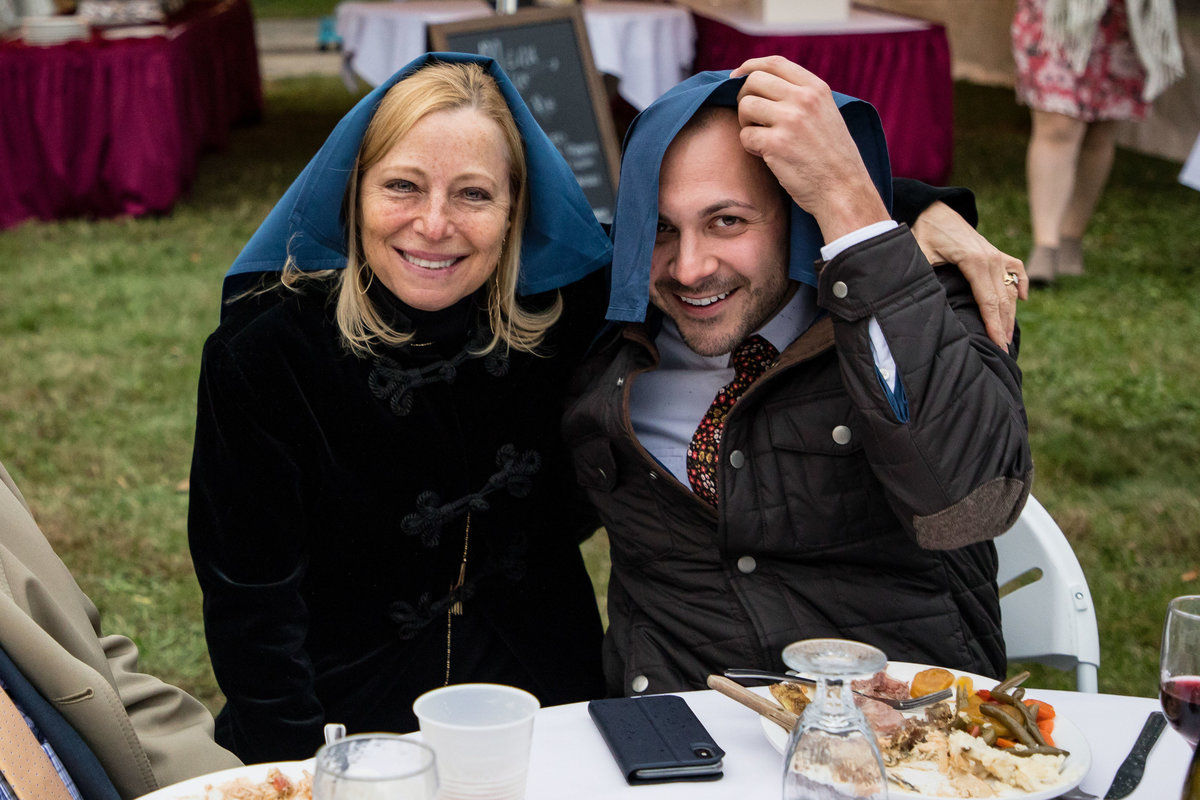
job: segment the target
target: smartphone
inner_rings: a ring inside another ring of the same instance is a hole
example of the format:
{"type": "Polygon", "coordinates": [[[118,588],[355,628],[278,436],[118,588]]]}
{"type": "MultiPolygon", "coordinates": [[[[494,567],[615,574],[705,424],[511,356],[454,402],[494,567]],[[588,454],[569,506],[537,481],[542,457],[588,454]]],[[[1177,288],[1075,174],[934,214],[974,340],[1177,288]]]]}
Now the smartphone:
{"type": "Polygon", "coordinates": [[[590,715],[607,744],[617,764],[630,784],[675,781],[717,780],[721,777],[724,752],[715,742],[682,697],[671,695],[646,696],[591,701],[588,706],[590,715]]]}

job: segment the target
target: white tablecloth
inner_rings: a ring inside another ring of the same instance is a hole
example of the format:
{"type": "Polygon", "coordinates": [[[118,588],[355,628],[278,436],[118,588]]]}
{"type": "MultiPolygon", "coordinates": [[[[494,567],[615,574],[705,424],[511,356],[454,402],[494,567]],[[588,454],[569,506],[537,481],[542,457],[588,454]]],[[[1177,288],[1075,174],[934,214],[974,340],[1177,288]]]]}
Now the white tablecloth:
{"type": "MultiPolygon", "coordinates": [[[[621,95],[640,110],[688,75],[694,54],[694,29],[690,12],[675,6],[634,2],[604,2],[582,6],[590,47],[597,70],[617,76],[621,95]]],[[[356,75],[375,86],[426,50],[426,32],[429,25],[491,15],[493,8],[482,0],[411,0],[407,2],[342,2],[336,8],[338,33],[343,39],[344,76],[351,87],[356,75]]]]}
{"type": "Polygon", "coordinates": [[[355,88],[355,74],[372,86],[379,85],[396,71],[426,51],[427,26],[491,15],[495,12],[484,0],[411,0],[403,3],[375,2],[342,2],[336,6],[337,32],[342,39],[343,57],[343,77],[350,89],[355,88]]]}
{"type": "Polygon", "coordinates": [[[596,68],[619,79],[618,92],[634,107],[641,110],[689,75],[694,56],[695,32],[691,14],[684,9],[669,5],[639,2],[617,2],[607,0],[582,6],[589,42],[596,68]]]}
{"type": "Polygon", "coordinates": [[[846,20],[785,23],[766,23],[734,4],[724,4],[710,0],[676,0],[696,12],[750,35],[775,36],[886,33],[923,30],[929,27],[929,23],[919,19],[866,9],[852,7],[846,20]]]}
{"type": "MultiPolygon", "coordinates": [[[[536,719],[526,800],[686,800],[712,798],[735,800],[774,800],[781,795],[782,758],[767,741],[756,714],[722,695],[706,690],[682,695],[719,745],[725,750],[724,777],[714,782],[678,783],[633,787],[626,784],[582,703],[541,709],[536,719]]],[[[1092,766],[1081,788],[1103,798],[1117,769],[1137,737],[1148,714],[1160,707],[1154,699],[1033,689],[1030,694],[1053,704],[1058,714],[1075,723],[1086,735],[1092,751],[1092,766]]],[[[1145,778],[1128,800],[1171,800],[1179,795],[1191,751],[1180,735],[1168,726],[1148,759],[1145,778]]]]}

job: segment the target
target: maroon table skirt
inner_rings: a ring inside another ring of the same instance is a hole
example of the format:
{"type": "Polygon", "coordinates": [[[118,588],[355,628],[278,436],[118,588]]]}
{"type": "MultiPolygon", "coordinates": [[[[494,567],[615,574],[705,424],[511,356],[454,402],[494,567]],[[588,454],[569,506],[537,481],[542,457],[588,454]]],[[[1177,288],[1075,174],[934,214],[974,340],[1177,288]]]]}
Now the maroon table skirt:
{"type": "Polygon", "coordinates": [[[869,101],[878,109],[887,138],[894,174],[940,184],[949,178],[953,152],[953,90],[949,49],[944,27],[933,25],[926,29],[907,32],[822,35],[764,36],[748,34],[699,14],[693,14],[697,31],[695,71],[732,69],[748,58],[777,54],[787,57],[825,80],[834,90],[869,101]]]}
{"type": "Polygon", "coordinates": [[[109,40],[100,38],[48,47],[30,47],[14,41],[0,45],[0,229],[30,218],[46,220],[76,216],[97,217],[167,211],[190,184],[201,152],[224,145],[233,124],[261,115],[262,97],[252,15],[247,0],[195,0],[161,37],[109,40]]]}

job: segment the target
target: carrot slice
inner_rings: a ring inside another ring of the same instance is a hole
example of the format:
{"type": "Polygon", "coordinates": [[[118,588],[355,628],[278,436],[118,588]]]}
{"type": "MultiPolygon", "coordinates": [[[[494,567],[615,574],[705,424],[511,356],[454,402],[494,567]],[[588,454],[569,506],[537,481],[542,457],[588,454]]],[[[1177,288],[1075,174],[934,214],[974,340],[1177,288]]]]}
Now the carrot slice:
{"type": "Polygon", "coordinates": [[[1040,720],[1038,721],[1037,726],[1042,736],[1045,740],[1047,745],[1053,747],[1055,746],[1051,735],[1054,728],[1054,720],[1052,719],[1040,720]]]}
{"type": "Polygon", "coordinates": [[[1043,721],[1053,719],[1056,715],[1053,706],[1043,701],[1026,699],[1024,702],[1026,706],[1032,706],[1036,704],[1038,708],[1037,713],[1037,720],[1039,723],[1043,721]]]}

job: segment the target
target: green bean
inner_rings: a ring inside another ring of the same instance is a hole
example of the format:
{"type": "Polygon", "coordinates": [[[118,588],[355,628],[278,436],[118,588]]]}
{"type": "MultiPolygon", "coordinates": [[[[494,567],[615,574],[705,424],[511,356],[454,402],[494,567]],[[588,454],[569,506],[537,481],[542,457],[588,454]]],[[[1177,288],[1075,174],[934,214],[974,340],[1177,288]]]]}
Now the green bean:
{"type": "Polygon", "coordinates": [[[990,725],[982,725],[980,736],[989,746],[994,746],[998,737],[995,728],[990,725]]]}
{"type": "Polygon", "coordinates": [[[956,711],[962,711],[968,708],[969,704],[970,696],[966,689],[965,684],[958,682],[956,686],[956,711]]]}
{"type": "Polygon", "coordinates": [[[981,713],[1005,723],[1005,727],[1012,731],[1021,743],[1029,747],[1039,746],[1029,733],[1019,721],[1011,716],[994,704],[983,703],[980,707],[981,713]]]}
{"type": "Polygon", "coordinates": [[[1069,755],[1069,752],[1055,747],[1039,745],[1038,746],[1023,748],[1010,748],[1006,751],[1015,756],[1025,757],[1036,754],[1055,755],[1069,755]]]}
{"type": "Polygon", "coordinates": [[[1035,703],[1031,706],[1027,706],[1022,703],[1017,705],[1018,710],[1021,712],[1025,720],[1025,724],[1038,745],[1043,746],[1049,746],[1037,724],[1037,714],[1039,706],[1035,703]]]}
{"type": "Polygon", "coordinates": [[[951,727],[982,739],[988,746],[994,746],[997,738],[997,733],[995,728],[991,725],[987,723],[979,724],[971,721],[963,715],[957,715],[951,723],[951,727]]]}
{"type": "Polygon", "coordinates": [[[1010,748],[1009,752],[1021,756],[1039,753],[1055,755],[1067,755],[1068,751],[1046,745],[1044,739],[1040,744],[1035,741],[1027,729],[997,706],[984,703],[981,707],[981,713],[1006,723],[1006,727],[1013,731],[1025,749],[1010,748]]]}
{"type": "Polygon", "coordinates": [[[992,691],[994,693],[997,691],[1005,692],[1019,685],[1029,678],[1031,673],[1028,671],[1024,671],[998,684],[992,691]]]}
{"type": "MultiPolygon", "coordinates": [[[[1002,690],[997,689],[993,689],[990,693],[993,701],[1015,707],[1018,703],[1014,696],[1009,694],[1002,690]]],[[[1019,693],[1022,690],[1018,689],[1019,693]]]]}
{"type": "Polygon", "coordinates": [[[1035,708],[1031,714],[1030,708],[1023,703],[1024,688],[1017,688],[1010,696],[1002,691],[992,691],[992,698],[1016,709],[1020,715],[1021,719],[1017,726],[1023,727],[1024,731],[1028,733],[1035,746],[1048,746],[1037,724],[1035,708]]]}
{"type": "Polygon", "coordinates": [[[1011,695],[1014,702],[1014,707],[1020,712],[1031,735],[1039,746],[1049,746],[1037,725],[1037,711],[1038,705],[1027,706],[1024,701],[1025,689],[1021,687],[1014,690],[1011,695]]]}

